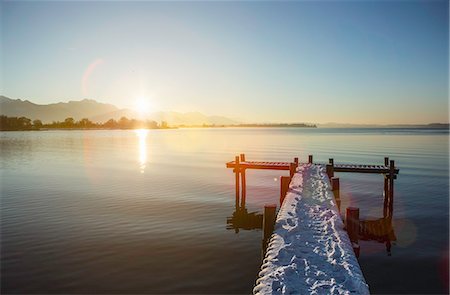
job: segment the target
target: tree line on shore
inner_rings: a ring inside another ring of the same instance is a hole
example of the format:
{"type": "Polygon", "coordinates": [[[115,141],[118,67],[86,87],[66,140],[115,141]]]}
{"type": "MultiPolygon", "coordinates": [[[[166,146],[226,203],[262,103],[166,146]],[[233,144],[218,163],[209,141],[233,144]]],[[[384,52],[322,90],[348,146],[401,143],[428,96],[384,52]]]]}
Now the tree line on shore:
{"type": "MultiPolygon", "coordinates": [[[[168,126],[167,122],[163,121],[159,124],[155,121],[151,120],[142,120],[130,119],[123,117],[118,120],[111,119],[103,123],[99,123],[93,122],[86,118],[84,118],[78,121],[71,117],[67,118],[63,121],[54,121],[51,123],[44,123],[38,119],[34,120],[24,117],[9,117],[4,115],[0,115],[0,131],[36,130],[47,129],[164,129],[173,128],[168,126]]],[[[317,126],[313,124],[297,123],[285,124],[287,123],[266,124],[247,124],[226,125],[205,124],[201,125],[180,125],[177,127],[188,128],[200,128],[235,127],[260,127],[264,128],[273,127],[297,127],[316,128],[317,126]]]]}
{"type": "Polygon", "coordinates": [[[155,121],[150,120],[142,121],[143,120],[130,119],[123,117],[118,120],[111,119],[103,123],[95,123],[86,118],[77,121],[70,117],[61,122],[57,121],[45,124],[39,119],[34,120],[24,117],[9,117],[1,114],[0,119],[0,130],[3,131],[26,130],[55,129],[137,129],[141,128],[146,129],[164,129],[169,128],[167,123],[163,121],[159,124],[155,121]]]}

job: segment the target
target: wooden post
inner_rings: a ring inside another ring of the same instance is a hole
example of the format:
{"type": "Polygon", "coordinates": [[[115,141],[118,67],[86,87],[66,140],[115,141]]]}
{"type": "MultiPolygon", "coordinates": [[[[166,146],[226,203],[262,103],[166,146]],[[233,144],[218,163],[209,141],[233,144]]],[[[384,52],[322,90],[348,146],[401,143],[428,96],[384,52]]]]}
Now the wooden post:
{"type": "Polygon", "coordinates": [[[313,155],[309,155],[308,158],[308,163],[312,164],[313,162],[313,155]]]}
{"type": "Polygon", "coordinates": [[[280,179],[280,208],[284,200],[286,195],[289,188],[290,180],[291,180],[290,177],[286,176],[281,176],[280,179]]]}
{"type": "Polygon", "coordinates": [[[348,233],[349,237],[351,241],[357,243],[359,238],[359,208],[353,207],[348,207],[346,211],[346,229],[348,233]]]}
{"type": "Polygon", "coordinates": [[[331,178],[335,177],[334,176],[334,169],[332,165],[331,164],[327,164],[326,167],[326,172],[331,182],[331,178]]]}
{"type": "Polygon", "coordinates": [[[295,165],[296,163],[296,167],[298,167],[299,163],[299,161],[298,157],[295,157],[294,160],[295,165]]]}
{"type": "MultiPolygon", "coordinates": [[[[389,199],[389,179],[387,175],[385,173],[384,175],[384,199],[383,214],[384,218],[386,218],[388,213],[389,199]]],[[[389,159],[390,158],[386,157],[384,159],[384,165],[387,166],[389,165],[389,159]]]]}
{"type": "MultiPolygon", "coordinates": [[[[241,195],[242,193],[241,202],[241,208],[245,208],[246,196],[246,172],[245,168],[241,168],[240,170],[241,176],[242,190],[241,195]]],[[[245,154],[240,154],[240,160],[241,162],[245,162],[245,154]]]]}
{"type": "Polygon", "coordinates": [[[239,186],[239,174],[240,170],[239,163],[239,156],[236,156],[235,159],[235,166],[234,170],[235,174],[235,182],[236,188],[235,186],[236,192],[236,210],[240,209],[239,208],[239,191],[240,193],[239,186]]]}
{"type": "MultiPolygon", "coordinates": [[[[330,168],[329,173],[329,178],[332,179],[330,178],[334,177],[334,160],[333,158],[329,158],[329,165],[331,165],[331,167],[329,168],[327,167],[329,170],[330,168]]],[[[328,175],[328,171],[327,169],[327,173],[328,175]]]]}
{"type": "Polygon", "coordinates": [[[271,205],[266,205],[264,206],[263,225],[263,240],[266,244],[270,238],[273,232],[276,218],[276,204],[269,204],[271,205]]]}
{"type": "Polygon", "coordinates": [[[242,185],[241,198],[241,208],[245,208],[246,198],[246,172],[245,168],[241,168],[241,181],[242,185]]]}
{"type": "Polygon", "coordinates": [[[356,258],[359,258],[360,254],[360,245],[357,243],[352,243],[352,247],[355,254],[356,258]]]}
{"type": "Polygon", "coordinates": [[[296,167],[297,167],[295,163],[290,163],[290,179],[292,179],[295,173],[296,169],[296,167]]]}
{"type": "Polygon", "coordinates": [[[268,242],[273,232],[276,218],[276,206],[277,205],[274,204],[270,205],[265,205],[264,210],[262,227],[263,227],[262,251],[262,256],[264,260],[268,244],[268,242]]]}
{"type": "Polygon", "coordinates": [[[338,177],[334,177],[331,179],[332,187],[333,192],[338,191],[339,193],[340,187],[340,182],[338,177]]]}
{"type": "Polygon", "coordinates": [[[390,164],[389,183],[389,216],[392,217],[393,213],[394,192],[394,186],[395,168],[395,164],[394,160],[390,160],[390,164]]]}
{"type": "Polygon", "coordinates": [[[340,185],[339,178],[335,177],[331,178],[332,189],[333,193],[334,194],[338,209],[340,211],[341,200],[340,199],[340,185]]]}

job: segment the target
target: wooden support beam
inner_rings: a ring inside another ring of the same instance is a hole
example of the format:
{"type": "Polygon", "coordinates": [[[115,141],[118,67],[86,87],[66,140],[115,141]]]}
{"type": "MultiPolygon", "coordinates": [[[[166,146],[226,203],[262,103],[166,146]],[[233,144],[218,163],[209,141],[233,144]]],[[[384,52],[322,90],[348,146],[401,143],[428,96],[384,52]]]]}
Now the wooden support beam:
{"type": "Polygon", "coordinates": [[[297,166],[295,163],[290,163],[290,170],[289,168],[290,172],[290,179],[292,179],[295,173],[297,166]]]}
{"type": "MultiPolygon", "coordinates": [[[[383,212],[383,216],[385,219],[388,215],[389,199],[390,198],[389,191],[389,183],[390,179],[388,175],[384,174],[384,199],[383,212]]],[[[389,165],[389,157],[384,157],[384,165],[387,166],[389,165]]]]}
{"type": "Polygon", "coordinates": [[[235,158],[235,162],[236,164],[234,169],[235,177],[236,202],[236,210],[240,209],[239,208],[239,195],[240,191],[239,186],[239,176],[240,172],[239,161],[239,156],[236,156],[235,158]]]}
{"type": "Polygon", "coordinates": [[[395,164],[394,160],[390,160],[390,164],[389,183],[389,215],[392,219],[393,211],[394,193],[394,188],[395,170],[395,164]]]}
{"type": "Polygon", "coordinates": [[[245,208],[246,198],[246,169],[244,168],[242,168],[240,174],[241,172],[241,182],[242,186],[241,191],[241,208],[245,208]]]}
{"type": "Polygon", "coordinates": [[[289,183],[290,185],[291,178],[287,176],[281,176],[280,179],[280,208],[284,200],[286,195],[289,188],[289,183]]]}
{"type": "Polygon", "coordinates": [[[383,187],[384,193],[384,197],[383,212],[383,216],[385,219],[388,215],[389,197],[389,179],[388,175],[384,175],[384,189],[383,187]]]}
{"type": "Polygon", "coordinates": [[[329,164],[327,164],[326,167],[326,172],[331,182],[331,178],[335,177],[334,176],[334,169],[333,165],[329,164]]]}
{"type": "Polygon", "coordinates": [[[335,177],[333,177],[332,179],[331,177],[332,190],[335,197],[335,199],[339,212],[340,212],[341,201],[340,196],[340,183],[339,178],[335,177]]]}
{"type": "Polygon", "coordinates": [[[264,206],[263,225],[263,242],[266,243],[270,238],[273,232],[276,218],[276,204],[270,204],[264,206]]]}
{"type": "MultiPolygon", "coordinates": [[[[241,208],[245,208],[246,198],[246,170],[245,168],[241,168],[240,170],[241,176],[241,208]]],[[[245,154],[241,153],[240,156],[240,162],[245,162],[245,154]]]]}
{"type": "Polygon", "coordinates": [[[333,192],[341,190],[340,189],[340,182],[338,177],[335,177],[331,178],[331,180],[332,188],[333,192]]]}
{"type": "Polygon", "coordinates": [[[312,164],[313,162],[313,155],[309,155],[308,158],[308,163],[312,164]]]}

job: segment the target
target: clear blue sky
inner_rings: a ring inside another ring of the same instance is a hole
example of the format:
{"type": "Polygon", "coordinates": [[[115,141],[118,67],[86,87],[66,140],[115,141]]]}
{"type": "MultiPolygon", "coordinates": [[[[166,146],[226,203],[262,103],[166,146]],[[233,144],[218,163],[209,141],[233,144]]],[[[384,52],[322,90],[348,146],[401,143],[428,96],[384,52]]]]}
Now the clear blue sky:
{"type": "Polygon", "coordinates": [[[124,107],[132,107],[139,96],[148,99],[154,110],[197,111],[240,118],[247,121],[296,122],[409,123],[448,122],[449,10],[448,1],[407,1],[231,2],[1,2],[1,33],[2,81],[0,94],[13,98],[28,99],[38,104],[90,98],[124,107]]]}

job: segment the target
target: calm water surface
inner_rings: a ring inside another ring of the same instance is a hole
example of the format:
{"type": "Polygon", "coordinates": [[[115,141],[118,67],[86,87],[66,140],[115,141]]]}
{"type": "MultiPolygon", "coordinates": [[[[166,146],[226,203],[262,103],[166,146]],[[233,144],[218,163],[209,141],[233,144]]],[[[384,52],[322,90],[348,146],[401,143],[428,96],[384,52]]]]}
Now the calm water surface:
{"type": "MultiPolygon", "coordinates": [[[[71,131],[1,132],[1,293],[250,293],[261,263],[261,230],[227,230],[226,219],[234,213],[234,180],[232,171],[225,168],[225,163],[244,151],[248,160],[273,160],[290,161],[297,156],[304,162],[309,154],[314,154],[314,161],[325,162],[333,156],[336,163],[355,163],[382,164],[384,155],[394,159],[401,172],[395,184],[394,226],[397,240],[392,247],[392,255],[388,257],[384,244],[375,242],[361,242],[360,264],[373,293],[445,293],[448,281],[449,163],[449,131],[385,129],[190,129],[135,131],[71,131]]],[[[359,206],[362,218],[383,217],[383,181],[381,175],[340,174],[342,207],[359,206]]],[[[279,194],[279,176],[288,172],[253,171],[247,173],[247,207],[249,211],[261,212],[264,204],[277,202],[279,194]]]]}

